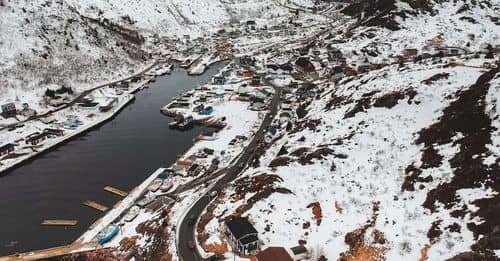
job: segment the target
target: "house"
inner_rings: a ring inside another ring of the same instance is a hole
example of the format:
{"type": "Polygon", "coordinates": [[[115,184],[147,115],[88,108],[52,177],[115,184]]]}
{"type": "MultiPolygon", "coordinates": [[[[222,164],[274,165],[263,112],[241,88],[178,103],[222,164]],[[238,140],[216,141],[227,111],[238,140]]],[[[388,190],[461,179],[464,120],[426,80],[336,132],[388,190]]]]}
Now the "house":
{"type": "Polygon", "coordinates": [[[47,103],[52,106],[54,107],[58,107],[64,104],[65,103],[63,98],[58,96],[54,97],[56,98],[50,98],[47,103]]]}
{"type": "Polygon", "coordinates": [[[46,134],[47,137],[59,137],[64,135],[64,131],[60,129],[55,129],[48,128],[44,129],[43,133],[46,134]]]}
{"type": "Polygon", "coordinates": [[[125,91],[129,89],[129,82],[125,81],[123,81],[119,83],[117,87],[122,90],[126,90],[125,91]]]}
{"type": "Polygon", "coordinates": [[[403,50],[403,56],[406,58],[410,58],[416,56],[418,54],[418,50],[413,48],[407,48],[403,50]]]}
{"type": "Polygon", "coordinates": [[[201,166],[198,164],[194,163],[194,165],[193,163],[187,171],[187,174],[191,176],[196,176],[200,174],[201,172],[201,166]]]}
{"type": "Polygon", "coordinates": [[[26,117],[26,118],[30,118],[36,115],[38,113],[33,109],[29,108],[29,105],[27,103],[23,103],[23,108],[20,112],[20,114],[26,117]]]}
{"type": "Polygon", "coordinates": [[[253,74],[251,71],[244,71],[243,73],[242,71],[242,76],[245,78],[252,78],[253,74]]]}
{"type": "Polygon", "coordinates": [[[225,229],[224,233],[227,236],[232,247],[238,254],[246,256],[250,255],[254,253],[258,250],[259,246],[258,239],[258,234],[255,228],[249,222],[247,218],[239,217],[234,217],[230,220],[225,222],[225,229]]]}
{"type": "Polygon", "coordinates": [[[327,48],[328,56],[328,60],[332,62],[339,62],[343,57],[343,56],[342,52],[338,49],[330,45],[327,48]]]}
{"type": "Polygon", "coordinates": [[[246,25],[249,26],[255,26],[256,24],[257,23],[253,20],[248,20],[247,22],[246,20],[246,25]]]}
{"type": "Polygon", "coordinates": [[[342,67],[338,66],[334,66],[330,71],[330,74],[331,78],[335,81],[337,81],[343,78],[345,75],[343,71],[342,67]]]}
{"type": "Polygon", "coordinates": [[[41,142],[45,140],[47,137],[48,136],[44,133],[35,132],[35,133],[28,135],[25,140],[26,144],[29,144],[33,146],[37,145],[41,142]]]}
{"type": "Polygon", "coordinates": [[[296,60],[295,65],[296,65],[301,68],[304,72],[313,72],[315,71],[315,67],[314,66],[310,61],[309,57],[305,56],[301,56],[296,60]]]}
{"type": "Polygon", "coordinates": [[[106,112],[110,110],[114,107],[117,102],[118,104],[118,98],[114,97],[108,99],[106,104],[99,106],[100,113],[101,112],[106,112]]]}
{"type": "Polygon", "coordinates": [[[1,106],[2,112],[2,116],[6,117],[4,118],[15,116],[17,114],[17,110],[15,104],[13,103],[7,103],[1,106]]]}
{"type": "Polygon", "coordinates": [[[310,255],[306,247],[304,246],[295,246],[297,247],[293,247],[289,250],[291,250],[293,260],[296,261],[308,259],[310,258],[310,255]]]}
{"type": "Polygon", "coordinates": [[[260,76],[256,75],[255,75],[252,77],[251,86],[260,86],[261,78],[260,76]]]}
{"type": "Polygon", "coordinates": [[[226,81],[225,77],[223,76],[216,76],[212,78],[212,83],[215,85],[224,85],[226,81]]]}
{"type": "Polygon", "coordinates": [[[357,69],[358,73],[362,73],[370,71],[370,63],[367,57],[365,57],[365,58],[359,65],[357,69]]]}
{"type": "Polygon", "coordinates": [[[293,261],[292,257],[289,254],[285,248],[281,247],[269,247],[264,250],[259,252],[256,257],[258,261],[293,261]]]}
{"type": "Polygon", "coordinates": [[[11,154],[13,151],[14,153],[15,145],[13,144],[10,143],[0,146],[0,157],[11,154]]]}

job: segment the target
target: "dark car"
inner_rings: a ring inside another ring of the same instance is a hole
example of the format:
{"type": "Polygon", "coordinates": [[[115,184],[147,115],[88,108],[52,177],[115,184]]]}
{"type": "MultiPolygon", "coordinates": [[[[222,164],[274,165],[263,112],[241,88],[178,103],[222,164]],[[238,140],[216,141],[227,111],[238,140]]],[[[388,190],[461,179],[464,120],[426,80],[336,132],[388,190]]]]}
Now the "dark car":
{"type": "Polygon", "coordinates": [[[189,216],[188,220],[188,224],[189,226],[193,226],[196,222],[196,216],[194,215],[190,215],[192,216],[189,216]]]}
{"type": "Polygon", "coordinates": [[[223,256],[213,255],[211,256],[206,260],[211,261],[216,261],[223,260],[224,258],[223,256]]]}
{"type": "Polygon", "coordinates": [[[187,243],[188,248],[190,249],[194,249],[195,248],[195,244],[193,240],[189,240],[187,243]]]}

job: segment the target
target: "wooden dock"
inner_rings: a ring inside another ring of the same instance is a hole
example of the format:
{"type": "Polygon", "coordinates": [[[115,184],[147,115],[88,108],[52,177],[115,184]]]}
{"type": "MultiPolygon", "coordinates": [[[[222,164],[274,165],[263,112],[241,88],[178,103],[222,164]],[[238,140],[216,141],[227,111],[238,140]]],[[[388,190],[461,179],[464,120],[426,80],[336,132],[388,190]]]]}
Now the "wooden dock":
{"type": "Polygon", "coordinates": [[[93,201],[87,200],[83,202],[83,204],[89,207],[96,209],[100,211],[105,212],[108,210],[108,207],[105,206],[93,201]]]}
{"type": "Polygon", "coordinates": [[[42,223],[42,225],[60,226],[73,226],[77,224],[79,222],[76,220],[44,220],[42,223]]]}
{"type": "Polygon", "coordinates": [[[104,190],[117,195],[123,197],[124,197],[128,196],[128,193],[124,191],[118,189],[110,186],[106,186],[104,189],[104,190]]]}

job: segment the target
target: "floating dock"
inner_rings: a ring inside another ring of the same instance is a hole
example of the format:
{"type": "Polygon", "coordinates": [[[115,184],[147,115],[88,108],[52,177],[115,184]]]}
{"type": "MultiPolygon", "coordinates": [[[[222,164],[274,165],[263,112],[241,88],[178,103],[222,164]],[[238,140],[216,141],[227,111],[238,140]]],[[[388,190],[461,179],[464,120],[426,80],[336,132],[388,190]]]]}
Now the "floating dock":
{"type": "Polygon", "coordinates": [[[118,189],[110,186],[106,186],[104,189],[104,190],[117,195],[123,197],[124,197],[128,196],[128,193],[124,191],[118,189]]]}
{"type": "Polygon", "coordinates": [[[105,206],[93,201],[87,200],[83,202],[83,204],[89,207],[96,209],[100,211],[105,212],[108,210],[108,207],[105,206]]]}
{"type": "Polygon", "coordinates": [[[42,223],[42,225],[60,226],[73,226],[77,224],[79,222],[76,220],[44,220],[42,223]]]}

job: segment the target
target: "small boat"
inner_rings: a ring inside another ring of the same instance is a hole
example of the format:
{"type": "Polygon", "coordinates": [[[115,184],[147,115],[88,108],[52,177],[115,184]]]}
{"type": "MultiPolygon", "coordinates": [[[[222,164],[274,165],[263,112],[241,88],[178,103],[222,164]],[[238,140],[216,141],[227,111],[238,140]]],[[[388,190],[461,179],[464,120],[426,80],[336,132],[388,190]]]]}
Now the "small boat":
{"type": "Polygon", "coordinates": [[[130,208],[128,212],[124,217],[124,221],[129,222],[133,221],[138,215],[140,211],[140,208],[138,206],[134,206],[130,208]]]}
{"type": "Polygon", "coordinates": [[[165,179],[161,187],[160,186],[160,190],[163,192],[166,192],[170,190],[173,186],[173,182],[169,179],[165,179]]]}
{"type": "Polygon", "coordinates": [[[119,231],[119,227],[116,225],[112,226],[108,226],[97,235],[98,242],[101,246],[102,245],[110,241],[119,231]]]}
{"type": "Polygon", "coordinates": [[[158,175],[159,180],[160,179],[164,179],[163,180],[169,177],[169,176],[174,174],[175,173],[174,170],[169,168],[170,169],[165,169],[163,172],[158,175]]]}
{"type": "Polygon", "coordinates": [[[136,205],[140,207],[144,207],[149,204],[155,199],[155,195],[151,193],[149,193],[145,195],[141,200],[137,201],[136,205]]]}
{"type": "Polygon", "coordinates": [[[153,180],[151,184],[149,185],[148,190],[152,192],[156,192],[161,186],[163,182],[163,181],[164,180],[156,178],[158,179],[153,180]]]}
{"type": "Polygon", "coordinates": [[[190,59],[186,59],[185,61],[181,63],[180,67],[182,68],[186,68],[185,69],[191,66],[192,62],[192,60],[190,59]]]}

